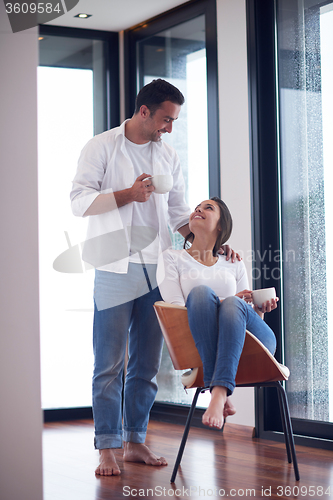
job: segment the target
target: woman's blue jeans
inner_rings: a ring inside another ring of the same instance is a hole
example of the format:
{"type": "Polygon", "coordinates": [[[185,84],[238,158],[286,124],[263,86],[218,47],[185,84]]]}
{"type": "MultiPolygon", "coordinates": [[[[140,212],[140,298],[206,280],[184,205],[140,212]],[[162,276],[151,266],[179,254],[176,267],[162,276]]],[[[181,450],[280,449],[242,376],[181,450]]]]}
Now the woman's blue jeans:
{"type": "MultiPolygon", "coordinates": [[[[157,390],[156,377],[159,368],[163,339],[153,306],[154,302],[162,299],[157,286],[150,292],[141,264],[130,264],[128,274],[119,274],[102,271],[96,271],[94,296],[95,304],[93,335],[93,342],[95,361],[93,379],[93,411],[95,427],[95,447],[98,449],[122,447],[123,440],[138,443],[144,443],[149,417],[149,413],[155,399],[157,390]],[[123,385],[125,356],[127,339],[128,339],[128,360],[124,384],[123,385]]],[[[156,266],[151,265],[149,272],[153,288],[155,284],[156,266]]]]}
{"type": "Polygon", "coordinates": [[[276,339],[272,330],[245,301],[236,296],[231,296],[220,302],[219,298],[211,288],[203,285],[193,288],[188,297],[186,304],[190,329],[203,363],[204,375],[204,382],[206,387],[222,386],[227,388],[228,395],[232,394],[235,387],[235,379],[245,339],[246,330],[248,330],[260,340],[273,355],[276,348],[276,339]]]}

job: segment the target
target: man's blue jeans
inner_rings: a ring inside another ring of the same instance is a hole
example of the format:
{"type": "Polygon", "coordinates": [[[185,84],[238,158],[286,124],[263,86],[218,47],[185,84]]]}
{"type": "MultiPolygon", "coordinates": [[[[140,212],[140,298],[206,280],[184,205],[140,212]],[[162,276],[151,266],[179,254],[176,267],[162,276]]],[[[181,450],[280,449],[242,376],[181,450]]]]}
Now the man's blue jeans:
{"type": "Polygon", "coordinates": [[[276,348],[276,339],[272,330],[245,301],[235,296],[228,297],[221,302],[219,298],[212,289],[206,286],[199,286],[192,289],[188,297],[186,304],[190,329],[203,363],[204,375],[204,382],[206,387],[222,386],[227,388],[228,395],[232,394],[235,387],[235,378],[245,339],[246,329],[258,338],[273,355],[276,348]]]}
{"type": "Polygon", "coordinates": [[[130,264],[128,274],[119,274],[96,270],[94,295],[95,305],[93,343],[95,360],[93,380],[93,410],[95,426],[95,447],[98,449],[122,447],[123,440],[142,444],[145,440],[150,410],[154,402],[157,390],[156,377],[159,368],[163,339],[153,306],[155,301],[161,300],[159,289],[155,285],[156,266],[147,266],[153,290],[149,292],[145,276],[141,264],[130,264]],[[128,361],[123,391],[124,365],[127,337],[128,339],[128,361]],[[121,303],[120,296],[128,302],[121,303]]]}

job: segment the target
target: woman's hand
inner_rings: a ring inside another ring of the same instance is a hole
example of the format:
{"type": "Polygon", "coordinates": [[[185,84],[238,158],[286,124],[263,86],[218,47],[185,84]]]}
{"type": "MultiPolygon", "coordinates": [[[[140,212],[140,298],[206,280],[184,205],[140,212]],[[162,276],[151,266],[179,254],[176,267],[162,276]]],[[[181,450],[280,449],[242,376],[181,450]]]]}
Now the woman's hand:
{"type": "Polygon", "coordinates": [[[277,308],[277,303],[279,300],[279,298],[277,297],[263,303],[261,307],[254,305],[253,307],[256,313],[263,319],[264,315],[264,313],[273,311],[273,310],[277,308]]]}
{"type": "Polygon", "coordinates": [[[236,294],[236,296],[244,300],[248,303],[251,304],[253,300],[252,297],[252,291],[246,289],[236,294]]]}
{"type": "MultiPolygon", "coordinates": [[[[262,304],[262,306],[260,307],[256,305],[252,305],[256,313],[263,319],[265,313],[271,312],[272,311],[277,308],[277,303],[280,299],[276,297],[276,298],[269,300],[262,304]]],[[[236,296],[244,300],[249,304],[253,304],[252,291],[246,289],[236,294],[236,296]]]]}

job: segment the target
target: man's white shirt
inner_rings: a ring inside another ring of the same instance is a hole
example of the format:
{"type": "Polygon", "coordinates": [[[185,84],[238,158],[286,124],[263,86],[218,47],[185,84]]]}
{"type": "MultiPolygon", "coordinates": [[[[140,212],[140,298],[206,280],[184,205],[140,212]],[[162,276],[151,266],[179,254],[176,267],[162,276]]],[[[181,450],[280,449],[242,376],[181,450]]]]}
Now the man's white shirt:
{"type": "Polygon", "coordinates": [[[148,143],[138,147],[125,138],[125,122],[120,126],[93,137],[82,150],[71,193],[71,204],[74,215],[82,217],[96,197],[103,193],[112,193],[132,187],[137,177],[147,170],[151,175],[168,174],[173,175],[173,187],[168,194],[152,194],[147,202],[141,203],[133,202],[118,208],[114,199],[114,208],[106,213],[89,217],[87,236],[83,259],[98,269],[126,274],[129,261],[142,262],[139,254],[134,255],[129,235],[133,226],[148,228],[142,236],[147,245],[141,254],[146,263],[157,263],[159,253],[172,245],[167,225],[175,232],[189,221],[190,208],[185,201],[185,186],[178,156],[173,148],[162,141],[148,143]],[[151,238],[158,232],[157,240],[152,244],[151,238]],[[96,257],[96,250],[101,253],[96,257]]]}

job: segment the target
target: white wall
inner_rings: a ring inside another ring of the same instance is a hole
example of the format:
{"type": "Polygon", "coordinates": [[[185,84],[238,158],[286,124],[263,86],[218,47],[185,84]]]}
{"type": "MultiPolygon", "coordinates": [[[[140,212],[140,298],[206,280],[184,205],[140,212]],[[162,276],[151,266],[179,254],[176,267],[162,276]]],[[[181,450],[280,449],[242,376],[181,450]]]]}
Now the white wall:
{"type": "MultiPolygon", "coordinates": [[[[219,83],[220,135],[221,173],[222,198],[228,206],[232,214],[234,223],[233,233],[230,240],[230,246],[242,254],[248,272],[250,287],[252,286],[251,277],[252,264],[250,260],[252,246],[251,233],[250,165],[249,156],[249,129],[248,106],[246,18],[246,9],[245,0],[217,0],[218,49],[219,83]]],[[[237,410],[236,415],[230,419],[231,423],[254,426],[254,389],[238,388],[232,397],[237,410]]]]}
{"type": "Polygon", "coordinates": [[[42,500],[42,449],[41,445],[42,417],[40,398],[40,370],[38,292],[37,197],[37,104],[36,100],[37,28],[13,34],[5,10],[4,3],[0,1],[0,66],[1,70],[0,117],[1,128],[0,141],[0,161],[1,170],[0,197],[1,209],[0,232],[1,236],[0,255],[1,266],[0,363],[0,500],[42,500]]]}

